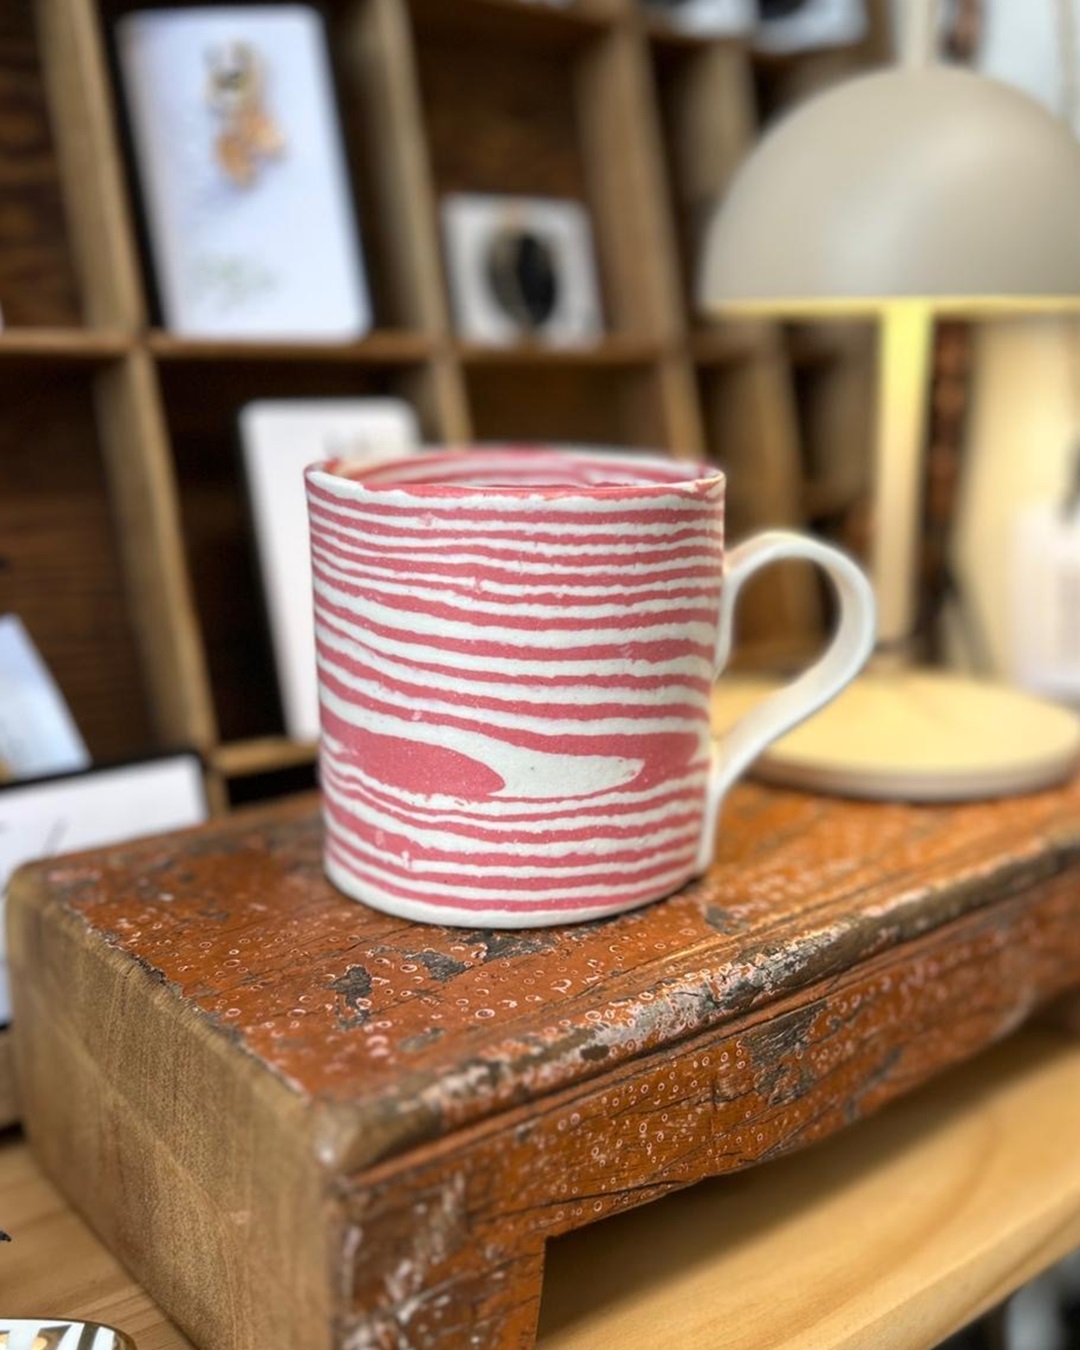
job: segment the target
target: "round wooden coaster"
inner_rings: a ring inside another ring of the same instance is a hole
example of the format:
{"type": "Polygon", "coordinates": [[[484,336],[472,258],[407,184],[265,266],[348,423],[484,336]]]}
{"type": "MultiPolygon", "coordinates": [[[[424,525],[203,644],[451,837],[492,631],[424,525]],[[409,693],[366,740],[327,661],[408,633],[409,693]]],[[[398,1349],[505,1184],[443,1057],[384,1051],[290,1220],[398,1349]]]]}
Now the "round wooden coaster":
{"type": "MultiPolygon", "coordinates": [[[[780,785],[865,798],[922,801],[979,799],[1037,790],[1067,779],[1080,762],[1080,719],[1070,711],[1005,686],[934,671],[863,675],[827,707],[771,747],[750,770],[755,777],[780,785]]],[[[713,696],[713,727],[720,733],[781,683],[734,677],[721,679],[713,696]]]]}

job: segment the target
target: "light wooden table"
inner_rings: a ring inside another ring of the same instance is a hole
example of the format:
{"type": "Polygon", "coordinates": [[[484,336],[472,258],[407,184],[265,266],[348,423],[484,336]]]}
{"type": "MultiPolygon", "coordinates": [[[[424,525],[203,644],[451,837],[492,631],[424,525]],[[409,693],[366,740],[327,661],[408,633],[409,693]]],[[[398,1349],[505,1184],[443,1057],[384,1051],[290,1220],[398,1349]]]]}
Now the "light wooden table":
{"type": "MultiPolygon", "coordinates": [[[[549,1246],[540,1339],[541,1350],[639,1350],[667,1344],[685,1350],[866,1350],[926,1350],[1080,1243],[1080,1044],[1057,1032],[1032,1029],[824,1144],[736,1176],[708,1182],[556,1241],[549,1246]]],[[[24,1142],[16,1136],[0,1147],[0,1222],[16,1239],[0,1249],[0,1313],[83,1317],[112,1322],[136,1338],[140,1350],[190,1350],[190,1343],[171,1326],[41,1177],[24,1142]]]]}

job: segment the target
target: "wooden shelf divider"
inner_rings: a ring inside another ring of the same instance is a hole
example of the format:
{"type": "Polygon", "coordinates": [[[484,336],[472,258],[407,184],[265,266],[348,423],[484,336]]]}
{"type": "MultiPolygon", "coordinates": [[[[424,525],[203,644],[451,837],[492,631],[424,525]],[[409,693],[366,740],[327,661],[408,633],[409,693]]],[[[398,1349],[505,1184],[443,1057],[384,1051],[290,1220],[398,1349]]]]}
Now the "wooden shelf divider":
{"type": "MultiPolygon", "coordinates": [[[[17,383],[23,365],[52,380],[51,362],[67,382],[46,435],[73,456],[95,454],[111,506],[118,570],[147,712],[131,733],[146,751],[189,745],[205,755],[214,799],[224,803],[226,782],[309,765],[313,748],[283,738],[268,645],[262,636],[240,470],[232,448],[237,411],[249,398],[394,395],[412,402],[430,442],[504,439],[649,447],[718,460],[733,472],[733,530],[803,520],[798,422],[785,351],[776,331],[756,322],[706,329],[693,314],[693,271],[703,220],[760,127],[755,80],[772,108],[804,65],[819,83],[835,63],[833,53],[765,68],[743,41],[677,34],[635,0],[573,0],[557,7],[521,0],[325,0],[345,139],[356,189],[377,324],[369,336],[353,342],[226,341],[181,337],[154,326],[152,288],[137,242],[137,187],[125,159],[110,48],[115,20],[142,0],[33,0],[33,18],[0,28],[0,59],[41,74],[30,108],[52,114],[21,187],[52,234],[41,254],[54,301],[37,303],[42,277],[5,272],[2,302],[19,323],[0,334],[0,374],[17,383]],[[608,328],[590,347],[492,349],[453,334],[442,257],[439,200],[446,191],[529,193],[580,199],[592,220],[608,328]],[[38,198],[53,180],[61,183],[64,211],[38,198]]],[[[821,622],[815,585],[793,571],[751,595],[742,628],[765,654],[811,641],[821,622]]],[[[0,609],[43,615],[50,604],[46,573],[21,563],[0,574],[0,609]]],[[[805,342],[793,344],[801,382],[819,378],[805,342]]],[[[2,448],[30,455],[14,422],[2,448]]],[[[16,459],[8,458],[14,492],[24,480],[16,459]]],[[[49,417],[48,399],[36,399],[35,418],[49,417]]],[[[115,716],[101,742],[117,739],[115,716]]],[[[100,728],[83,727],[92,745],[100,728]]]]}
{"type": "Polygon", "coordinates": [[[212,761],[214,768],[226,778],[242,778],[312,763],[315,759],[317,751],[316,743],[294,741],[284,737],[266,737],[260,739],[222,744],[213,752],[212,761]]]}
{"type": "Polygon", "coordinates": [[[147,349],[160,361],[207,361],[212,362],[251,361],[324,363],[416,364],[428,360],[435,351],[435,338],[423,332],[383,330],[374,332],[359,341],[350,342],[227,340],[184,337],[153,329],[146,339],[147,349]]]}
{"type": "Polygon", "coordinates": [[[655,339],[616,335],[611,335],[594,344],[586,345],[549,346],[531,344],[509,347],[492,346],[473,342],[457,342],[452,350],[465,366],[496,366],[592,368],[645,366],[657,362],[666,351],[666,344],[655,339]]]}
{"type": "Polygon", "coordinates": [[[122,356],[134,349],[134,339],[126,333],[80,328],[13,328],[0,332],[0,361],[30,359],[87,362],[92,363],[106,361],[122,356]]]}

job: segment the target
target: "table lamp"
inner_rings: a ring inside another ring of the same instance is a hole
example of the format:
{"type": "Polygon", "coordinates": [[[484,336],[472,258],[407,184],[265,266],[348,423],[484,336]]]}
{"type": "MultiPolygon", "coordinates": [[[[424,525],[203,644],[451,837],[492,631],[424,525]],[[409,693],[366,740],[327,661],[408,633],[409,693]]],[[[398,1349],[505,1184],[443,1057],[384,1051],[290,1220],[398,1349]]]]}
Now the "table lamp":
{"type": "MultiPolygon", "coordinates": [[[[698,291],[699,306],[712,319],[757,315],[786,320],[874,316],[880,325],[871,568],[879,609],[878,655],[869,672],[829,707],[777,744],[758,765],[759,775],[783,783],[872,797],[935,800],[985,797],[1043,787],[1068,776],[1080,758],[1080,721],[1070,712],[1007,687],[950,674],[904,669],[904,652],[915,623],[926,405],[934,318],[940,314],[974,316],[1073,308],[1080,313],[1080,145],[1065,125],[1020,91],[970,71],[931,63],[934,3],[912,0],[901,65],[850,80],[809,100],[779,122],[740,168],[707,228],[698,291]]],[[[721,682],[717,718],[735,717],[761,690],[721,682]]]]}

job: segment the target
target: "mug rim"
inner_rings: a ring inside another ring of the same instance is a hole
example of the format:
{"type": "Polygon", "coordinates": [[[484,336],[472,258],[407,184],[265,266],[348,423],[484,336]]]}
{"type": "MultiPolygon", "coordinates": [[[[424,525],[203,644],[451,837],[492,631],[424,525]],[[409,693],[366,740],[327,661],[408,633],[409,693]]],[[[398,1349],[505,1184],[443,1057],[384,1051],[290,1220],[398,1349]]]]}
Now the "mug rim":
{"type": "Polygon", "coordinates": [[[373,498],[397,493],[416,498],[442,497],[461,498],[496,497],[556,499],[650,498],[688,490],[699,492],[726,484],[726,475],[718,466],[695,459],[680,460],[661,451],[636,454],[549,446],[508,444],[450,447],[362,460],[331,458],[312,463],[305,471],[305,480],[344,495],[373,498]],[[405,468],[421,472],[456,461],[500,455],[534,461],[571,461],[600,468],[614,465],[626,467],[630,481],[615,483],[464,483],[435,479],[371,481],[371,476],[405,468]],[[635,482],[631,475],[650,465],[674,469],[670,477],[640,478],[635,482]]]}

